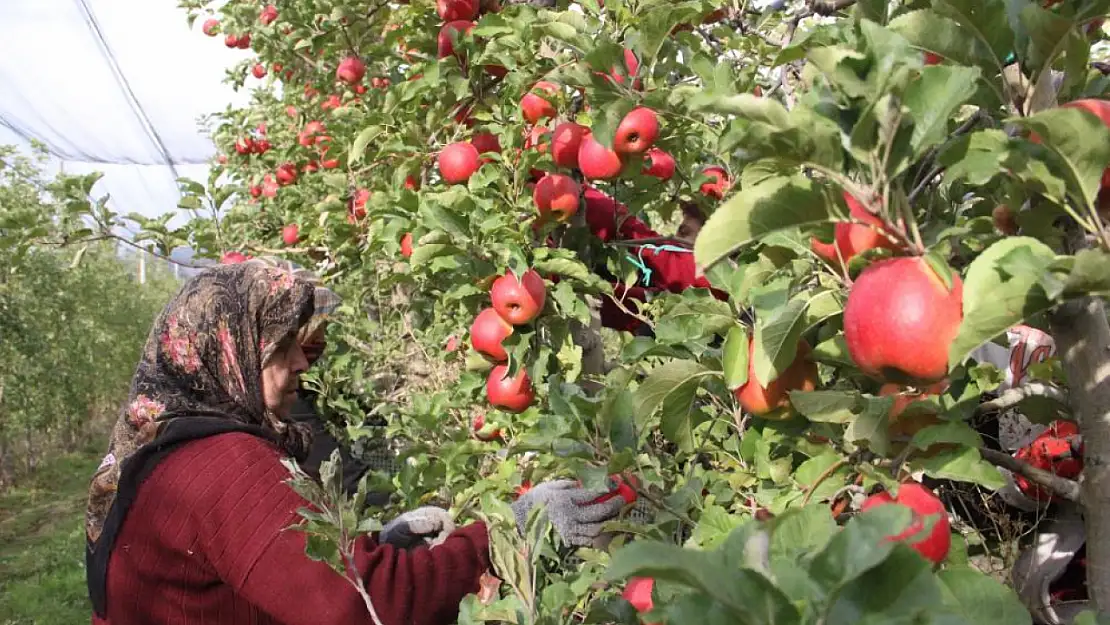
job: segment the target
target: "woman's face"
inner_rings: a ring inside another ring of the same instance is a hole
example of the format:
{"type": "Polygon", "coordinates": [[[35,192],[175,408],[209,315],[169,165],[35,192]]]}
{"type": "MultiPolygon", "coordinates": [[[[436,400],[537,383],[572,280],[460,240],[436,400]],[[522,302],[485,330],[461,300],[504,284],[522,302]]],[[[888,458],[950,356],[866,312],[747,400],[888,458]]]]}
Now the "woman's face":
{"type": "Polygon", "coordinates": [[[309,365],[299,341],[292,340],[285,349],[276,351],[262,371],[262,389],[265,406],[278,416],[284,418],[288,417],[296,396],[296,392],[299,386],[299,376],[306,371],[309,365]]]}

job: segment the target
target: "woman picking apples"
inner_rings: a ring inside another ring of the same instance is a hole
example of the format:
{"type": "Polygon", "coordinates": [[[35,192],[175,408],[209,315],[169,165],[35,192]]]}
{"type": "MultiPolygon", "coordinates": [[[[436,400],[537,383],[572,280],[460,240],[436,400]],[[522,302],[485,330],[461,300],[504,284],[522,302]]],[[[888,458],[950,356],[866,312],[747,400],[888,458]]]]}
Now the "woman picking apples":
{"type": "MultiPolygon", "coordinates": [[[[305,532],[289,531],[311,505],[288,485],[284,457],[304,461],[311,448],[311,430],[289,418],[307,359],[297,335],[313,319],[315,286],[280,268],[247,262],[213,267],[187,281],[157,319],[134,376],[129,401],[113,429],[107,454],[91,480],[86,517],[86,570],[95,623],[122,625],[145,623],[288,624],[370,623],[362,596],[325,563],[307,559],[305,532]]],[[[380,532],[359,537],[351,566],[368,591],[381,624],[444,625],[457,620],[460,600],[479,589],[479,580],[490,568],[488,531],[481,522],[457,528],[446,510],[424,507],[393,518],[380,532]],[[424,544],[428,538],[439,543],[433,550],[424,544]]],[[[588,545],[625,504],[621,498],[595,502],[601,495],[565,481],[541,484],[512,504],[517,520],[526,519],[531,508],[541,503],[558,534],[570,545],[588,545]]]]}

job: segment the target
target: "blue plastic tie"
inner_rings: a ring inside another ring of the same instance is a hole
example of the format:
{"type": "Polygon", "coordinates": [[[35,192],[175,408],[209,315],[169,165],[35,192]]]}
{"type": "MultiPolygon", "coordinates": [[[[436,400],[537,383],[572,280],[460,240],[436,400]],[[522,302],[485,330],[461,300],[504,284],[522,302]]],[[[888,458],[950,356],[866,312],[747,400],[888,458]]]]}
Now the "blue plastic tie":
{"type": "Polygon", "coordinates": [[[667,251],[685,253],[692,253],[692,250],[686,248],[670,245],[663,245],[645,244],[640,246],[636,258],[629,254],[627,256],[628,260],[640,271],[644,286],[650,286],[653,271],[647,265],[643,258],[644,249],[650,249],[656,252],[667,251]]]}

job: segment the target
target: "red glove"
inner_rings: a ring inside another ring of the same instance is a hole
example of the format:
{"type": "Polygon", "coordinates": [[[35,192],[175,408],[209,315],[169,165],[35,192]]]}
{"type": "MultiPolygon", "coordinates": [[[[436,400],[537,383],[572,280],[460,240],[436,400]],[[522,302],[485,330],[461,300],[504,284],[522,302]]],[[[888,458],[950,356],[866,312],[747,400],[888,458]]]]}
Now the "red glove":
{"type": "MultiPolygon", "coordinates": [[[[1057,420],[1027,446],[1017,451],[1015,457],[1035,467],[1068,479],[1076,479],[1083,469],[1082,459],[1083,449],[1077,425],[1071,421],[1057,420]]],[[[1059,500],[1046,489],[1032,483],[1023,476],[1014,474],[1014,479],[1019,490],[1028,497],[1041,502],[1059,500]]]]}

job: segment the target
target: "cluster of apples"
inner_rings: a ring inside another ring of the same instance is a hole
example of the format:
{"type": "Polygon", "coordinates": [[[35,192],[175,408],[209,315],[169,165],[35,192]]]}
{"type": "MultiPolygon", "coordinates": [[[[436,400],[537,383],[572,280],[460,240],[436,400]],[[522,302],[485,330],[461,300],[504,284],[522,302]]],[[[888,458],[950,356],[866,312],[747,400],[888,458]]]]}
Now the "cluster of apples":
{"type": "MultiPolygon", "coordinates": [[[[251,45],[251,34],[247,32],[245,33],[226,33],[224,42],[227,48],[249,49],[251,45]]],[[[260,12],[259,17],[259,21],[263,26],[267,26],[277,19],[278,15],[278,9],[272,4],[267,4],[260,12]]],[[[222,29],[219,19],[211,18],[205,21],[202,25],[202,31],[206,36],[215,37],[219,35],[222,29]]]]}
{"type": "Polygon", "coordinates": [[[530,269],[519,277],[510,271],[495,280],[490,289],[491,307],[484,309],[477,315],[470,328],[470,341],[473,348],[495,364],[489,374],[486,385],[487,399],[492,406],[514,413],[523,412],[534,402],[535,396],[531,381],[523,367],[519,368],[515,376],[508,376],[508,354],[503,344],[504,340],[514,333],[514,327],[530,323],[540,315],[545,305],[546,289],[543,279],[535,270],[530,269]]]}

